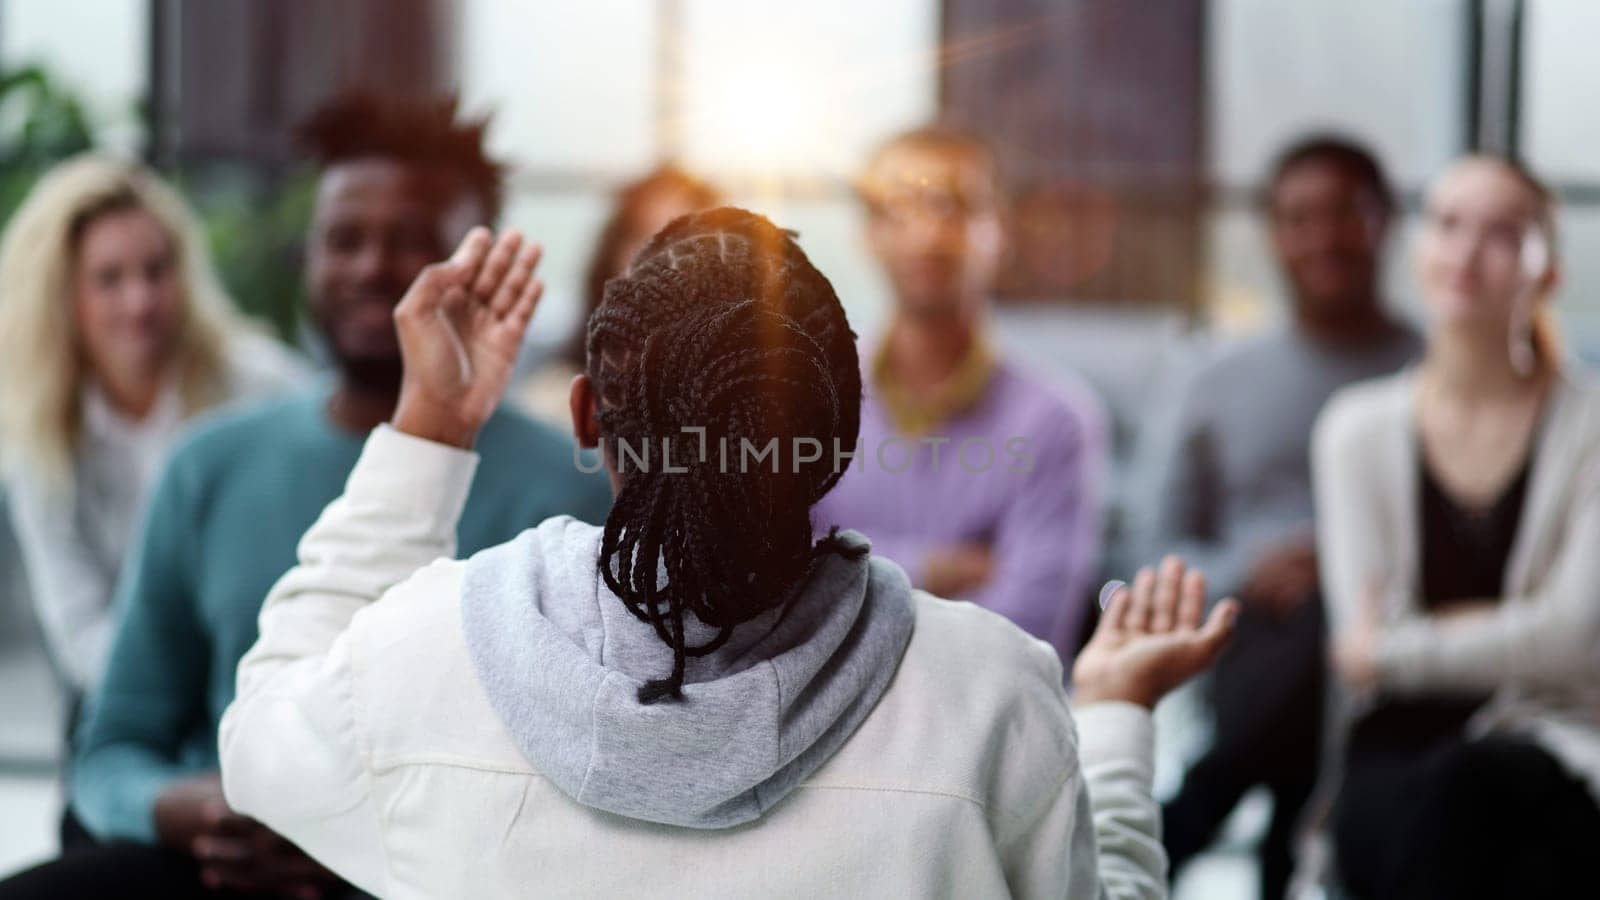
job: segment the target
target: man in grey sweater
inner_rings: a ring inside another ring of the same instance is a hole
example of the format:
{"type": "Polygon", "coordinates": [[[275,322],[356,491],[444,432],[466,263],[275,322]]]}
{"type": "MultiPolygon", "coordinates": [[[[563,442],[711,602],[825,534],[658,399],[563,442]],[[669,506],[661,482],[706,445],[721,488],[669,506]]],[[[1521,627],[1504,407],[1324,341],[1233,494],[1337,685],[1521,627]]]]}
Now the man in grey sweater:
{"type": "Polygon", "coordinates": [[[1264,784],[1273,795],[1273,817],[1261,850],[1262,898],[1282,897],[1292,869],[1291,838],[1317,771],[1323,688],[1324,629],[1316,569],[1309,449],[1313,420],[1332,392],[1353,381],[1391,373],[1421,353],[1420,337],[1385,311],[1378,286],[1381,254],[1394,200],[1372,155],[1342,138],[1319,136],[1299,142],[1280,155],[1266,186],[1264,200],[1275,254],[1288,283],[1292,308],[1289,325],[1236,348],[1203,366],[1182,394],[1156,522],[1159,544],[1206,571],[1219,595],[1233,594],[1245,602],[1236,639],[1217,666],[1211,689],[1216,734],[1212,747],[1188,772],[1178,796],[1164,809],[1164,832],[1174,872],[1206,846],[1246,790],[1264,784]]]}

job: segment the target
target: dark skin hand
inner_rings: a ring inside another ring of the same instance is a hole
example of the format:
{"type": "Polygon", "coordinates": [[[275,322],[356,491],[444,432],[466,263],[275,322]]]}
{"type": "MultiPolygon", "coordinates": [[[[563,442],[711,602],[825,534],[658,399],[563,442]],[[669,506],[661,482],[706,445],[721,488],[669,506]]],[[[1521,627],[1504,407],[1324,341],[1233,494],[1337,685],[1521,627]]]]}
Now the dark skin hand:
{"type": "Polygon", "coordinates": [[[1277,617],[1285,616],[1301,605],[1318,586],[1317,560],[1314,536],[1302,535],[1277,545],[1258,559],[1249,579],[1240,594],[1247,602],[1265,609],[1277,617]]]}
{"type": "Polygon", "coordinates": [[[938,597],[952,597],[964,595],[980,588],[990,580],[993,567],[992,553],[986,545],[975,543],[951,545],[933,552],[925,564],[924,589],[938,597]]]}
{"type": "Polygon", "coordinates": [[[401,392],[392,423],[399,432],[467,449],[497,405],[512,374],[523,335],[542,293],[542,284],[534,274],[541,255],[540,245],[525,241],[517,231],[504,232],[497,238],[486,228],[472,229],[450,259],[424,268],[393,313],[404,362],[401,392]]]}
{"type": "Polygon", "coordinates": [[[1120,588],[1111,599],[1089,644],[1079,654],[1073,667],[1074,705],[1113,701],[1127,702],[1151,708],[1167,693],[1211,665],[1227,644],[1238,612],[1238,603],[1231,599],[1221,600],[1208,617],[1204,615],[1205,581],[1199,570],[1187,572],[1178,557],[1167,557],[1157,570],[1141,569],[1132,586],[1120,588]]]}
{"type": "Polygon", "coordinates": [[[304,900],[316,900],[328,894],[339,882],[336,876],[259,822],[235,813],[226,805],[219,774],[206,773],[180,780],[165,790],[155,803],[154,818],[160,843],[192,855],[200,865],[201,883],[213,890],[230,890],[304,900]]]}

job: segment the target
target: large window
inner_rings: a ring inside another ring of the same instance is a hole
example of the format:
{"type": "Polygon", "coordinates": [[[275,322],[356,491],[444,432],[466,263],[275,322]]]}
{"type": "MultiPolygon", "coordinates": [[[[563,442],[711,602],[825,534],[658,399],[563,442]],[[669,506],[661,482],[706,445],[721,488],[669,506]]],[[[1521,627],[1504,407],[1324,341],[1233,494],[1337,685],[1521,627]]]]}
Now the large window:
{"type": "Polygon", "coordinates": [[[942,95],[945,116],[991,139],[1013,196],[1011,252],[998,289],[1002,301],[1107,303],[1125,310],[1133,305],[1193,310],[1199,303],[1197,274],[1201,241],[1204,4],[1193,0],[1068,0],[945,0],[942,95]]]}
{"type": "MultiPolygon", "coordinates": [[[[545,339],[567,331],[589,245],[615,186],[664,159],[678,159],[724,186],[730,197],[798,227],[866,331],[882,319],[882,284],[861,248],[859,213],[849,198],[848,177],[870,146],[890,132],[943,112],[992,133],[1020,181],[1019,258],[1039,271],[1012,268],[1006,293],[1045,299],[1154,301],[1197,311],[1226,327],[1253,327],[1280,314],[1281,288],[1251,199],[1273,155],[1291,138],[1316,129],[1345,132],[1370,144],[1387,166],[1406,202],[1385,275],[1388,294],[1400,309],[1416,311],[1407,259],[1418,199],[1431,173],[1471,146],[1519,151],[1561,194],[1566,285],[1558,306],[1579,351],[1600,350],[1600,258],[1578,251],[1600,236],[1600,129],[1585,101],[1600,93],[1600,73],[1587,39],[1600,28],[1600,4],[1585,0],[1153,0],[1133,6],[1120,0],[833,0],[783,5],[727,0],[595,0],[583,3],[511,3],[498,0],[281,0],[271,3],[182,4],[173,0],[5,0],[0,5],[0,63],[41,63],[83,99],[101,142],[169,165],[220,156],[276,165],[284,157],[283,121],[333,86],[362,78],[403,85],[459,85],[470,110],[494,110],[493,147],[514,164],[507,221],[543,236],[550,298],[536,328],[545,339]]],[[[252,297],[250,278],[236,288],[254,309],[281,303],[252,297]]]]}
{"type": "Polygon", "coordinates": [[[1364,142],[1378,155],[1395,186],[1408,201],[1391,240],[1385,275],[1386,292],[1395,307],[1415,313],[1414,292],[1406,263],[1415,219],[1415,201],[1429,177],[1468,146],[1473,58],[1473,10],[1466,0],[1299,0],[1212,0],[1208,38],[1209,160],[1217,200],[1210,213],[1205,292],[1211,314],[1223,328],[1254,328],[1281,315],[1282,289],[1254,200],[1258,186],[1277,153],[1292,140],[1314,131],[1334,131],[1364,142]]]}
{"type": "Polygon", "coordinates": [[[1562,258],[1563,283],[1556,305],[1571,349],[1588,359],[1600,359],[1600,256],[1591,249],[1600,244],[1600,120],[1595,114],[1594,101],[1600,94],[1600,67],[1596,61],[1592,37],[1600,31],[1600,5],[1586,0],[1529,0],[1521,5],[1520,80],[1517,144],[1534,170],[1552,184],[1561,200],[1562,258]]]}
{"type": "Polygon", "coordinates": [[[666,159],[676,159],[726,190],[729,200],[764,213],[801,233],[802,243],[832,279],[859,330],[868,330],[883,317],[882,288],[860,245],[860,226],[848,179],[867,150],[889,133],[926,119],[936,111],[937,0],[888,0],[867,4],[836,0],[786,6],[726,0],[603,0],[581,4],[516,4],[483,0],[466,0],[460,5],[460,84],[469,107],[496,111],[493,147],[514,165],[507,222],[538,236],[548,245],[543,273],[550,287],[533,339],[552,344],[576,326],[577,298],[589,250],[616,186],[666,159]]]}
{"type": "Polygon", "coordinates": [[[1583,357],[1600,358],[1600,257],[1582,250],[1600,241],[1600,130],[1591,108],[1600,83],[1591,37],[1600,27],[1600,5],[1588,0],[1334,0],[1212,0],[1208,46],[1210,157],[1218,194],[1210,215],[1206,295],[1211,313],[1223,327],[1251,328],[1280,314],[1281,289],[1251,197],[1275,150],[1298,133],[1329,127],[1366,141],[1382,158],[1404,199],[1399,231],[1391,246],[1384,280],[1394,305],[1414,315],[1418,312],[1409,259],[1418,203],[1430,177],[1455,156],[1474,148],[1519,156],[1555,188],[1561,203],[1563,285],[1555,303],[1571,349],[1583,357]]]}

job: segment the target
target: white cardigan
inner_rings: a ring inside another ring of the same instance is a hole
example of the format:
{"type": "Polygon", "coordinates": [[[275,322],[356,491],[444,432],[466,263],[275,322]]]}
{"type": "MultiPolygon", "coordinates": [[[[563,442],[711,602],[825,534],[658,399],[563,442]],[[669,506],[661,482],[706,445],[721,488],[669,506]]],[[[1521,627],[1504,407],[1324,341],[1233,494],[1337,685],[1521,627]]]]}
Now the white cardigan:
{"type": "Polygon", "coordinates": [[[477,457],[382,427],[373,433],[342,497],[329,506],[299,545],[300,563],[274,587],[260,615],[260,638],[238,668],[238,695],[220,723],[222,779],[230,806],[267,824],[349,881],[382,897],[432,898],[569,897],[1165,897],[1167,886],[1158,810],[1151,797],[1152,725],[1148,711],[1128,704],[1104,703],[1079,710],[1080,737],[1061,686],[1060,662],[1050,648],[989,611],[916,593],[914,634],[885,695],[839,752],[757,822],[721,830],[677,828],[624,818],[578,804],[530,765],[492,708],[469,658],[461,623],[462,562],[448,560],[477,457]]]}
{"type": "Polygon", "coordinates": [[[1471,732],[1513,731],[1530,736],[1600,796],[1600,390],[1581,373],[1563,374],[1553,384],[1534,452],[1529,486],[1505,573],[1502,603],[1491,615],[1440,621],[1420,613],[1420,456],[1415,401],[1417,381],[1415,370],[1351,386],[1333,397],[1321,415],[1312,442],[1321,578],[1334,633],[1353,619],[1369,582],[1384,584],[1385,618],[1378,649],[1379,682],[1387,690],[1406,694],[1452,688],[1492,691],[1492,699],[1473,720],[1471,732]]]}
{"type": "MultiPolygon", "coordinates": [[[[130,421],[117,412],[101,390],[89,383],[81,389],[82,429],[73,464],[74,483],[69,491],[23,465],[8,473],[4,485],[34,608],[53,660],[75,692],[94,688],[105,666],[114,631],[113,592],[124,556],[133,543],[146,500],[174,443],[188,424],[177,383],[170,383],[144,420],[130,421]]],[[[303,360],[272,339],[245,329],[232,338],[227,346],[219,403],[238,403],[284,392],[302,384],[310,372],[303,360]]]]}

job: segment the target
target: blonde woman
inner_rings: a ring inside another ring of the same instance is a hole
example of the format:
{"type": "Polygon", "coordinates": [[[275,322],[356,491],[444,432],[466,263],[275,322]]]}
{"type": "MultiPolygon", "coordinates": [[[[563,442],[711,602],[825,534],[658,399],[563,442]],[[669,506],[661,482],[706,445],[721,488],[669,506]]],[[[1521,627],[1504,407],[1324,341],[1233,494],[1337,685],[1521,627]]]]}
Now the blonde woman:
{"type": "Polygon", "coordinates": [[[65,162],[43,177],[9,223],[0,242],[0,452],[11,513],[41,625],[55,661],[75,690],[87,690],[98,679],[110,642],[112,588],[145,492],[184,420],[219,402],[272,391],[295,382],[303,367],[275,343],[242,327],[213,273],[196,222],[175,192],[142,166],[88,154],[65,162]]]}
{"type": "Polygon", "coordinates": [[[1593,877],[1593,848],[1600,845],[1600,655],[1600,390],[1561,360],[1545,303],[1558,282],[1553,199],[1521,166],[1491,157],[1469,157],[1450,168],[1430,190],[1415,256],[1416,272],[1430,322],[1424,359],[1412,370],[1341,391],[1321,416],[1313,446],[1321,573],[1334,633],[1334,664],[1353,701],[1333,825],[1340,879],[1355,897],[1576,897],[1593,877]]]}
{"type": "Polygon", "coordinates": [[[600,304],[607,281],[625,272],[634,255],[648,242],[649,238],[679,216],[715,206],[719,197],[715,189],[695,175],[667,164],[621,187],[614,196],[612,208],[596,240],[584,279],[583,305],[574,332],[556,354],[527,377],[513,394],[525,411],[565,431],[571,421],[568,403],[571,380],[586,366],[586,324],[600,304]]]}

